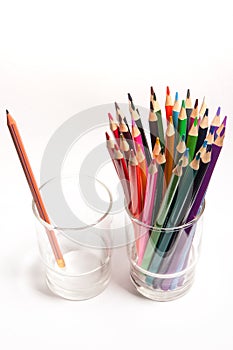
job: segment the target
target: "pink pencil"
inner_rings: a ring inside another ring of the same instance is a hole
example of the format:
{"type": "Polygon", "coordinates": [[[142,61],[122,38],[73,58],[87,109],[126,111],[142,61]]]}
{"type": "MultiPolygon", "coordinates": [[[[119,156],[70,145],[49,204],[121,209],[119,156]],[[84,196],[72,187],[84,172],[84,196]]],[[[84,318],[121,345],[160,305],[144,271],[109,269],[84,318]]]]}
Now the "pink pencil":
{"type": "MultiPolygon", "coordinates": [[[[155,159],[152,159],[151,163],[148,169],[148,174],[146,190],[145,195],[144,207],[143,211],[142,222],[146,224],[147,225],[151,225],[152,215],[153,211],[155,194],[157,182],[157,178],[158,172],[155,159]]],[[[149,229],[146,227],[141,226],[140,234],[140,238],[138,240],[138,264],[140,265],[142,261],[144,253],[147,243],[149,236],[149,229]]]]}

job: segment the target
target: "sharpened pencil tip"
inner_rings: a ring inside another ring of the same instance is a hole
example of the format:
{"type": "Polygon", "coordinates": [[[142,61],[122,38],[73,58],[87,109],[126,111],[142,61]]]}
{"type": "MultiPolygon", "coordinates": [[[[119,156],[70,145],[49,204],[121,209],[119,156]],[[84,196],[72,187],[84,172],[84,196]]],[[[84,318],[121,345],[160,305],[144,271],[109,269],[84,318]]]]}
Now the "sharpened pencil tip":
{"type": "Polygon", "coordinates": [[[187,93],[186,98],[189,99],[190,97],[190,89],[187,89],[187,93]]]}
{"type": "Polygon", "coordinates": [[[6,116],[7,114],[8,116],[9,112],[6,108],[6,116]]]}
{"type": "Polygon", "coordinates": [[[154,90],[152,85],[150,88],[150,92],[153,97],[154,95],[154,90]]]}
{"type": "Polygon", "coordinates": [[[195,100],[194,109],[198,107],[198,99],[195,100]]]}
{"type": "Polygon", "coordinates": [[[182,108],[186,109],[184,108],[186,108],[185,101],[186,100],[182,100],[182,108]]]}
{"type": "Polygon", "coordinates": [[[225,116],[222,123],[225,127],[226,126],[227,116],[225,116]]]}
{"type": "Polygon", "coordinates": [[[106,140],[110,140],[110,136],[109,136],[108,132],[105,132],[106,138],[106,140]]]}
{"type": "Polygon", "coordinates": [[[175,101],[178,101],[179,97],[178,92],[176,92],[175,95],[175,101]]]}
{"type": "Polygon", "coordinates": [[[182,141],[186,141],[185,140],[186,135],[184,133],[181,138],[182,141]]]}
{"type": "Polygon", "coordinates": [[[209,110],[210,109],[206,108],[204,116],[208,117],[209,110]]]}
{"type": "Polygon", "coordinates": [[[131,103],[133,101],[131,96],[129,92],[128,94],[128,98],[131,103]]]}
{"type": "Polygon", "coordinates": [[[195,159],[198,160],[200,159],[201,153],[202,152],[198,152],[196,155],[195,159]]]}
{"type": "Polygon", "coordinates": [[[206,153],[211,152],[212,148],[212,144],[208,144],[207,147],[206,152],[208,152],[206,153]]]}
{"type": "Polygon", "coordinates": [[[112,117],[111,113],[108,113],[109,120],[113,121],[113,117],[112,117]]]}
{"type": "Polygon", "coordinates": [[[114,102],[115,106],[116,109],[120,109],[120,108],[117,102],[114,102]]]}
{"type": "Polygon", "coordinates": [[[203,143],[202,147],[204,148],[208,147],[207,146],[208,141],[206,139],[203,143]]]}
{"type": "Polygon", "coordinates": [[[166,94],[169,95],[170,95],[170,90],[168,85],[166,88],[166,94]]]}
{"type": "Polygon", "coordinates": [[[222,107],[218,107],[216,115],[219,116],[220,116],[221,108],[222,107]]]}

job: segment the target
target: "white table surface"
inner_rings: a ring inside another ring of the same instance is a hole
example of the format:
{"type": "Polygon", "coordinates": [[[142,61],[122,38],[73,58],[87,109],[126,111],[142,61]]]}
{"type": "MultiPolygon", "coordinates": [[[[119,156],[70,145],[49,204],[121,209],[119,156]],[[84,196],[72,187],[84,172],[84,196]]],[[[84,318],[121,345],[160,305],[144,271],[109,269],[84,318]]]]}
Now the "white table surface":
{"type": "Polygon", "coordinates": [[[0,63],[0,179],[1,236],[0,253],[0,348],[6,350],[19,348],[30,349],[147,349],[151,348],[174,349],[233,349],[232,325],[233,303],[232,299],[233,277],[232,179],[232,150],[233,74],[232,13],[229,1],[169,1],[158,3],[146,0],[138,4],[132,1],[42,1],[36,2],[22,0],[0,2],[0,42],[1,46],[0,63]],[[154,85],[162,106],[167,83],[174,94],[177,89],[183,97],[187,88],[191,89],[192,98],[205,96],[212,115],[220,104],[223,114],[229,117],[225,144],[207,194],[202,252],[195,283],[189,293],[177,301],[166,303],[153,302],[142,297],[135,292],[129,279],[126,251],[122,248],[114,251],[112,277],[109,287],[98,297],[82,302],[71,302],[52,295],[46,287],[38,253],[31,207],[31,197],[5,122],[5,109],[8,108],[17,121],[37,180],[40,176],[40,162],[47,143],[55,130],[71,116],[89,107],[114,101],[127,102],[126,93],[130,91],[138,105],[147,106],[150,85],[154,85]]]}

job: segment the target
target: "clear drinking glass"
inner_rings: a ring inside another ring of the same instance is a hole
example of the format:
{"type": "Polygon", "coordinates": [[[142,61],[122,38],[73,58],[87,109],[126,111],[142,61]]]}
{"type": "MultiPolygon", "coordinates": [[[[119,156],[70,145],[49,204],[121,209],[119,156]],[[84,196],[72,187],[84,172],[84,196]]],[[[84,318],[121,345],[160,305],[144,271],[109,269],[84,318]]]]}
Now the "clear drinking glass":
{"type": "Polygon", "coordinates": [[[184,295],[189,290],[193,283],[194,279],[196,266],[200,252],[203,224],[203,215],[205,204],[204,202],[201,209],[195,219],[181,226],[172,228],[156,228],[147,225],[133,217],[127,208],[126,211],[126,234],[131,236],[134,232],[135,240],[127,246],[130,264],[130,275],[132,283],[140,294],[150,299],[158,301],[167,301],[174,300],[184,295]],[[166,242],[166,244],[161,245],[161,242],[166,242]]]}
{"type": "Polygon", "coordinates": [[[42,220],[38,214],[37,208],[34,201],[32,207],[35,219],[40,255],[44,264],[47,285],[52,292],[64,298],[72,300],[83,300],[94,297],[103,291],[107,285],[110,279],[111,268],[110,264],[111,258],[111,219],[110,212],[112,204],[112,200],[111,193],[105,185],[96,179],[87,176],[81,187],[78,177],[69,177],[65,178],[55,178],[45,183],[40,189],[51,223],[49,224],[42,220]],[[53,233],[57,240],[65,262],[65,267],[59,267],[54,256],[48,237],[49,233],[53,233]],[[92,199],[88,198],[90,189],[92,193],[92,199]]]}

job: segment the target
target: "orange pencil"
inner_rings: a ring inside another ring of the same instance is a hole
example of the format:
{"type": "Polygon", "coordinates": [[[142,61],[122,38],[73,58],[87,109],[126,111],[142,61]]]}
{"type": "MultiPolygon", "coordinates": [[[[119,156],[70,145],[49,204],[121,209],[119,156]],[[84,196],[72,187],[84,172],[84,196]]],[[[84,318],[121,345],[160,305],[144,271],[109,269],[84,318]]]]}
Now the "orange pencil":
{"type": "MultiPolygon", "coordinates": [[[[50,225],[50,220],[47,213],[38,187],[27,156],[17,125],[15,121],[12,117],[8,111],[6,111],[7,117],[7,124],[10,132],[17,152],[23,169],[30,189],[39,214],[42,219],[50,225]]],[[[50,244],[54,254],[58,266],[62,268],[66,266],[58,243],[54,232],[50,230],[46,230],[50,244]]]]}

